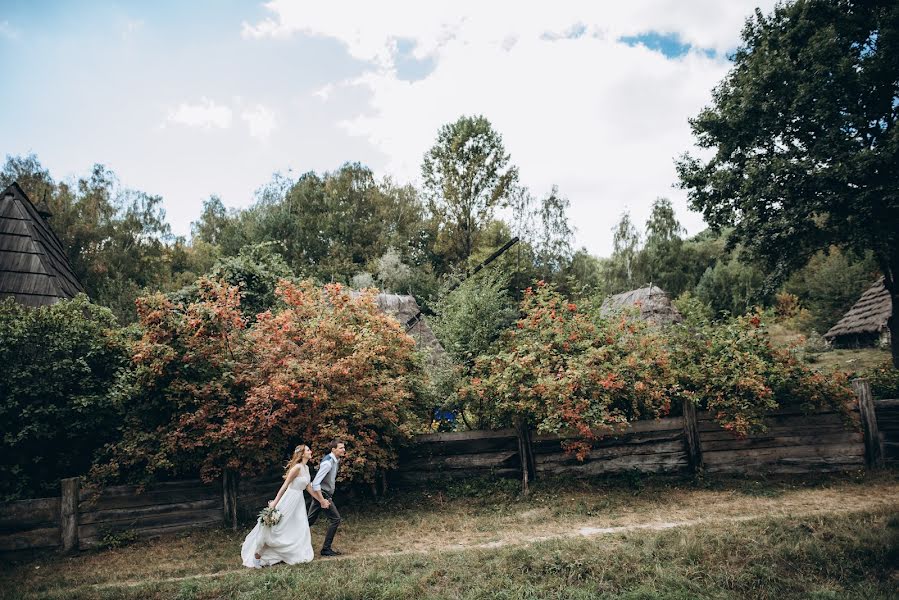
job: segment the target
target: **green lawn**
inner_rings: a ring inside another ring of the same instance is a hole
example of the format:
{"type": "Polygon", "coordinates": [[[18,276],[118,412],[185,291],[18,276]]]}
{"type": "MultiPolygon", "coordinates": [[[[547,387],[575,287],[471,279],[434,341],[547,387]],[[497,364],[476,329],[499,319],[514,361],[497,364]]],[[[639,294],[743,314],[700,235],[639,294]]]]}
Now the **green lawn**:
{"type": "MultiPolygon", "coordinates": [[[[578,482],[542,481],[530,498],[521,498],[508,482],[477,482],[397,495],[382,504],[345,505],[346,521],[335,544],[348,553],[339,559],[317,559],[310,564],[251,570],[239,567],[238,549],[245,531],[206,531],[139,542],[117,549],[88,552],[69,557],[50,556],[6,566],[0,574],[0,595],[11,598],[380,598],[778,598],[899,598],[899,472],[888,471],[871,475],[857,473],[814,479],[734,480],[646,479],[639,476],[578,482]]],[[[317,527],[313,533],[318,541],[325,528],[317,527]]]]}

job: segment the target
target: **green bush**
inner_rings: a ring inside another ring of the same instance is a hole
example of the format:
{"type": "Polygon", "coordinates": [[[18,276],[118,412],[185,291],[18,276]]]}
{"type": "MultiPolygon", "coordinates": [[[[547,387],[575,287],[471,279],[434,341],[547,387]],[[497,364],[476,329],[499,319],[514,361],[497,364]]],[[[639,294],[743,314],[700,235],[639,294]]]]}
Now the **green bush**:
{"type": "Polygon", "coordinates": [[[119,421],[111,394],[117,373],[127,362],[126,340],[110,310],[92,304],[82,295],[74,299],[35,309],[25,307],[10,299],[0,302],[0,418],[4,431],[0,444],[0,497],[6,500],[31,496],[57,494],[59,478],[84,474],[90,465],[95,450],[111,438],[119,421]]]}
{"type": "Polygon", "coordinates": [[[875,398],[882,399],[894,399],[899,398],[899,370],[894,367],[889,360],[863,374],[863,376],[869,380],[872,390],[872,394],[875,398]]]}
{"type": "Polygon", "coordinates": [[[716,322],[710,320],[701,303],[694,298],[687,297],[678,301],[678,307],[685,316],[684,322],[671,327],[667,334],[672,352],[672,366],[678,381],[677,396],[712,412],[714,418],[725,428],[742,436],[765,429],[764,418],[767,413],[785,405],[800,406],[809,411],[827,409],[846,411],[853,398],[845,376],[839,373],[827,375],[813,371],[800,361],[796,349],[782,350],[772,345],[763,321],[764,314],[759,312],[716,322]]]}

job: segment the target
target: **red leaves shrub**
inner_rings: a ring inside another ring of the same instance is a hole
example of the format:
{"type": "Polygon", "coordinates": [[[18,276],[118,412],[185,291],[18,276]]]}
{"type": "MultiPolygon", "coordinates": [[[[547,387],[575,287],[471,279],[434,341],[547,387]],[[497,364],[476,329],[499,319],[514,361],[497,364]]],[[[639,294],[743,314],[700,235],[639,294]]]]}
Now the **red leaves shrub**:
{"type": "Polygon", "coordinates": [[[740,436],[765,431],[765,414],[784,406],[799,406],[808,411],[828,409],[846,413],[854,398],[844,374],[818,374],[804,364],[790,351],[774,347],[758,313],[737,317],[723,323],[714,323],[687,309],[688,317],[684,323],[670,328],[667,334],[675,362],[675,369],[682,401],[693,401],[701,408],[711,411],[715,420],[725,428],[740,436]]]}
{"type": "Polygon", "coordinates": [[[476,365],[477,376],[461,390],[462,395],[489,398],[500,420],[523,416],[541,432],[571,435],[576,439],[566,444],[567,449],[583,459],[589,450],[591,442],[622,427],[631,420],[665,415],[671,407],[668,392],[674,382],[669,368],[670,360],[665,346],[645,324],[620,318],[594,323],[588,314],[580,311],[548,286],[538,285],[537,289],[528,289],[521,305],[522,316],[514,327],[505,333],[495,353],[481,358],[476,365]]]}
{"type": "Polygon", "coordinates": [[[126,420],[120,440],[107,448],[105,460],[94,466],[97,479],[122,478],[150,480],[164,476],[199,473],[208,480],[218,476],[225,467],[253,476],[283,461],[290,448],[303,441],[324,454],[330,438],[344,439],[350,452],[341,471],[344,477],[370,481],[377,471],[395,466],[398,444],[409,437],[415,420],[416,383],[420,375],[413,342],[396,320],[379,312],[371,294],[353,298],[337,284],[323,289],[307,282],[297,285],[282,280],[277,291],[287,308],[276,314],[262,313],[249,328],[241,315],[238,289],[201,279],[199,299],[187,305],[176,305],[160,294],[144,298],[138,304],[143,337],[134,345],[133,369],[121,388],[126,420]]]}
{"type": "Polygon", "coordinates": [[[717,324],[698,316],[664,330],[625,315],[602,317],[595,311],[582,312],[546,285],[539,285],[527,290],[521,305],[521,319],[503,335],[494,351],[476,361],[475,374],[459,391],[463,397],[480,400],[495,409],[497,423],[523,418],[542,432],[570,436],[563,446],[581,460],[587,456],[594,440],[624,428],[628,422],[667,415],[674,405],[690,401],[711,412],[716,421],[739,436],[763,430],[765,415],[781,406],[799,404],[808,411],[824,409],[846,410],[853,398],[844,376],[816,374],[789,352],[772,347],[759,315],[753,314],[717,324]]]}
{"type": "Polygon", "coordinates": [[[417,417],[415,383],[420,376],[413,340],[396,320],[379,312],[372,292],[353,299],[338,283],[325,286],[324,292],[309,281],[296,286],[283,280],[276,292],[288,307],[276,315],[262,313],[247,338],[254,355],[240,376],[249,383],[245,402],[236,409],[228,425],[231,436],[240,443],[243,468],[262,468],[283,456],[283,450],[301,440],[319,451],[326,451],[328,441],[336,437],[346,441],[349,453],[340,472],[357,480],[372,481],[377,471],[396,467],[398,445],[410,438],[417,417]]]}

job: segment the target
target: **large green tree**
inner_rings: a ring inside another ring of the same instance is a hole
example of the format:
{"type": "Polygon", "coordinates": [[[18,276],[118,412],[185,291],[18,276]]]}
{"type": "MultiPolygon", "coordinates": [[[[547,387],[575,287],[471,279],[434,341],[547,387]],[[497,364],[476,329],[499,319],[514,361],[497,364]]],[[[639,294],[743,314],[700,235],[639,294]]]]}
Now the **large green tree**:
{"type": "Polygon", "coordinates": [[[335,171],[322,174],[307,172],[294,181],[278,173],[258,192],[256,203],[248,209],[228,216],[211,198],[204,207],[202,218],[194,226],[194,243],[215,238],[225,256],[234,256],[246,245],[273,241],[281,243],[283,257],[294,271],[324,281],[348,281],[355,274],[374,267],[375,262],[391,248],[396,248],[401,255],[410,255],[414,264],[422,259],[419,235],[422,230],[424,208],[415,190],[408,186],[398,186],[389,180],[378,181],[370,169],[358,163],[347,163],[335,171]]]}
{"type": "Polygon", "coordinates": [[[899,6],[896,2],[843,0],[803,0],[777,6],[769,16],[759,11],[746,23],[732,69],[713,92],[713,103],[690,122],[698,145],[715,153],[707,160],[685,154],[677,163],[681,185],[688,191],[691,204],[713,227],[734,226],[730,243],[742,245],[749,254],[764,261],[773,277],[782,277],[805,264],[815,252],[834,244],[858,253],[873,252],[892,297],[893,314],[889,321],[894,363],[899,368],[899,118],[899,6]]]}
{"type": "Polygon", "coordinates": [[[17,180],[33,202],[45,205],[51,214],[49,223],[60,239],[73,269],[92,301],[110,308],[121,321],[129,322],[136,318],[134,300],[146,289],[165,290],[180,286],[179,269],[190,268],[190,260],[185,261],[180,248],[174,257],[173,250],[178,243],[173,238],[162,207],[162,198],[123,187],[113,172],[101,165],[94,165],[88,175],[60,182],[54,181],[35,155],[8,156],[0,175],[0,188],[17,180]]]}
{"type": "Polygon", "coordinates": [[[467,261],[477,245],[479,233],[491,221],[496,208],[509,200],[518,178],[518,170],[511,162],[500,135],[484,116],[463,116],[453,123],[445,125],[440,129],[436,142],[425,155],[422,167],[424,189],[430,210],[440,225],[440,238],[452,262],[467,261]]]}

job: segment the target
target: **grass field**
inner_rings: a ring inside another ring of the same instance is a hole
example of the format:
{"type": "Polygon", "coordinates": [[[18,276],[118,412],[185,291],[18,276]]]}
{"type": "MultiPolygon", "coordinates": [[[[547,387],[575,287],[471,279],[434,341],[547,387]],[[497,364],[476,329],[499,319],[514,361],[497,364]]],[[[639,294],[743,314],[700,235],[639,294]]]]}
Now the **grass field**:
{"type": "MultiPolygon", "coordinates": [[[[309,564],[254,570],[240,568],[238,552],[245,531],[201,531],[66,557],[52,555],[5,566],[0,575],[0,595],[12,598],[384,598],[828,598],[899,598],[899,473],[893,470],[871,475],[857,473],[814,479],[740,480],[646,479],[638,476],[578,482],[541,481],[529,499],[518,496],[514,482],[476,482],[396,495],[384,502],[341,506],[346,519],[335,543],[346,555],[338,559],[317,559],[309,564]]],[[[319,543],[324,527],[314,529],[314,543],[319,543]]]]}
{"type": "MultiPolygon", "coordinates": [[[[883,364],[891,359],[890,349],[871,348],[836,348],[821,352],[804,352],[803,356],[806,362],[815,370],[828,373],[838,371],[850,373],[862,373],[883,364]]],[[[788,347],[792,345],[804,346],[805,335],[797,331],[790,329],[779,323],[774,323],[768,327],[768,332],[774,345],[781,347],[788,347]]]]}

